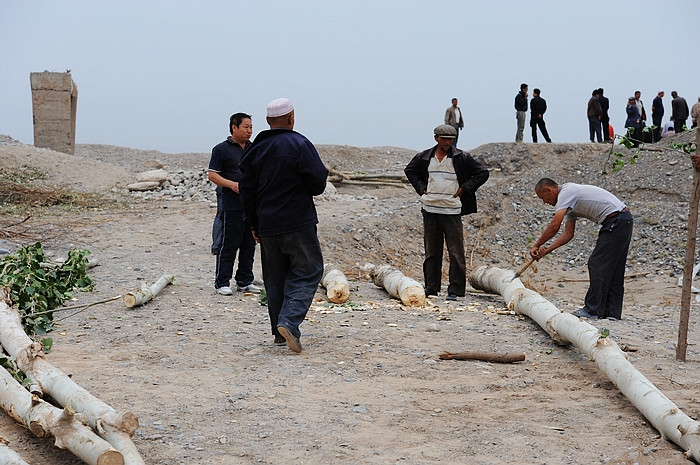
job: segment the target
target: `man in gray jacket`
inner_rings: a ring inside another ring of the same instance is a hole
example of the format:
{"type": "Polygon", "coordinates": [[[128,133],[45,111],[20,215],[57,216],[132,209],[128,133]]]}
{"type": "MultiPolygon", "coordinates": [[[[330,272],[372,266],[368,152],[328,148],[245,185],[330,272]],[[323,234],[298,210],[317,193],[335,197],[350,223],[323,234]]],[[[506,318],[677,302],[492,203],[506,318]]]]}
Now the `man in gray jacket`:
{"type": "Polygon", "coordinates": [[[463,129],[464,125],[462,114],[460,109],[458,106],[458,99],[453,97],[452,101],[452,105],[446,110],[444,120],[445,124],[451,126],[455,128],[457,133],[453,144],[456,148],[459,135],[459,131],[463,129]]]}

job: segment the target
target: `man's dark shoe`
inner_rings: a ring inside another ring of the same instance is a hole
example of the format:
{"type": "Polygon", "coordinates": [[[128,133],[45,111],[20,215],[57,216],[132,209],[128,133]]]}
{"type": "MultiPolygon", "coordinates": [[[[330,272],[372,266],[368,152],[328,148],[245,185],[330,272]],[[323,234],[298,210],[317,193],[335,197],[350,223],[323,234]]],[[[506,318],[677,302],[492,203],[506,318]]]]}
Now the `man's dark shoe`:
{"type": "Polygon", "coordinates": [[[573,312],[573,315],[578,317],[581,318],[585,318],[594,320],[598,320],[598,316],[589,314],[585,307],[573,312]]]}
{"type": "Polygon", "coordinates": [[[426,297],[431,296],[437,296],[439,292],[425,289],[425,295],[426,297]]]}
{"type": "Polygon", "coordinates": [[[302,347],[299,338],[293,335],[289,329],[283,326],[278,326],[277,329],[280,334],[286,341],[287,346],[294,352],[299,354],[302,350],[302,347]]]}
{"type": "Polygon", "coordinates": [[[274,344],[279,346],[286,345],[286,342],[285,338],[280,335],[275,335],[274,340],[274,344]]]}
{"type": "Polygon", "coordinates": [[[451,301],[455,301],[459,298],[458,297],[455,293],[449,292],[447,297],[446,299],[451,301]]]}

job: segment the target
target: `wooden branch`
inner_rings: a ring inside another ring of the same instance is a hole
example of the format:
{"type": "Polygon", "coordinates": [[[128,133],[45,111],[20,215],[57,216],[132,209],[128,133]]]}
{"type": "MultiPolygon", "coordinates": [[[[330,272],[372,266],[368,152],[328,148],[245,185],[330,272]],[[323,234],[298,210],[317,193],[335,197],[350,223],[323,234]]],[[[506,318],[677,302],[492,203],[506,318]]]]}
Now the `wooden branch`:
{"type": "Polygon", "coordinates": [[[416,306],[424,306],[426,302],[424,289],[422,285],[411,278],[407,277],[397,269],[389,265],[381,265],[376,267],[372,266],[370,273],[374,284],[385,289],[393,297],[400,299],[404,305],[415,307],[416,306]]]}
{"type": "Polygon", "coordinates": [[[143,283],[141,289],[129,292],[124,295],[123,298],[124,305],[129,308],[136,306],[142,305],[151,300],[166,286],[174,281],[174,277],[170,275],[163,275],[152,285],[150,287],[143,283]]]}
{"type": "Polygon", "coordinates": [[[582,350],[619,389],[666,439],[675,443],[685,450],[686,457],[696,461],[700,459],[700,424],[685,414],[628,361],[627,356],[618,346],[611,337],[602,335],[595,327],[571,314],[562,312],[556,307],[534,291],[524,288],[520,279],[511,281],[512,275],[511,271],[481,266],[468,278],[473,287],[500,294],[508,304],[509,308],[534,320],[558,343],[572,343],[582,350]]]}
{"type": "Polygon", "coordinates": [[[398,187],[403,187],[404,184],[399,182],[379,181],[370,181],[352,180],[344,179],[338,182],[342,184],[361,185],[380,185],[398,187]]]}
{"type": "Polygon", "coordinates": [[[347,279],[342,271],[333,264],[325,264],[321,284],[326,290],[326,294],[329,301],[335,303],[344,303],[349,299],[350,291],[347,279]]]}
{"type": "MultiPolygon", "coordinates": [[[[689,323],[691,294],[692,292],[692,273],[696,247],[696,241],[698,218],[698,211],[700,200],[700,171],[693,166],[693,180],[691,198],[689,205],[689,213],[687,231],[687,240],[685,254],[684,276],[681,299],[681,306],[679,322],[678,342],[676,348],[676,358],[682,361],[686,361],[687,344],[687,336],[689,323]]],[[[700,147],[700,130],[696,131],[696,147],[700,147]]]]}
{"type": "Polygon", "coordinates": [[[96,433],[113,445],[123,456],[129,465],[144,465],[144,462],[130,438],[138,427],[138,419],[131,411],[120,415],[110,406],[98,399],[76,383],[69,377],[45,360],[40,344],[34,342],[23,332],[18,311],[11,308],[4,302],[0,302],[0,344],[10,356],[14,357],[17,365],[28,378],[39,384],[43,392],[49,395],[62,406],[69,406],[84,415],[88,423],[96,433]]]}
{"type": "Polygon", "coordinates": [[[464,352],[454,353],[446,352],[438,355],[441,360],[476,360],[499,363],[511,363],[523,361],[527,358],[525,353],[503,353],[505,354],[482,352],[464,352]]]}

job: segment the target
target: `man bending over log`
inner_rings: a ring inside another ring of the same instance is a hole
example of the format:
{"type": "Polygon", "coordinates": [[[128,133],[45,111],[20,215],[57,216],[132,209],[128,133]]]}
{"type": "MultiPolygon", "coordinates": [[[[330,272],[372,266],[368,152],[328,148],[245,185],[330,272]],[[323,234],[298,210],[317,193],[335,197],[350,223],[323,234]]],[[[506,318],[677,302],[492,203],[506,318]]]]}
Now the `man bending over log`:
{"type": "Polygon", "coordinates": [[[416,155],[405,168],[405,174],[416,191],[421,197],[424,232],[425,260],[423,266],[426,296],[437,295],[441,287],[443,240],[446,242],[449,255],[449,273],[448,300],[454,300],[465,295],[466,285],[466,266],[461,215],[477,212],[476,191],[489,177],[488,169],[469,154],[453,146],[453,142],[457,136],[457,130],[449,125],[440,125],[434,129],[434,137],[437,145],[416,155]]]}
{"type": "Polygon", "coordinates": [[[573,313],[579,317],[594,319],[602,318],[621,319],[624,290],[624,278],[625,266],[633,229],[633,217],[624,203],[607,190],[595,186],[570,183],[559,184],[548,178],[543,178],[535,185],[535,193],[546,204],[555,206],[556,212],[550,223],[530,251],[530,255],[537,260],[570,241],[574,237],[576,220],[582,217],[601,225],[595,247],[588,261],[590,285],[584,300],[585,306],[573,313]],[[562,221],[565,226],[563,233],[548,246],[543,245],[555,236],[561,227],[562,221]]]}

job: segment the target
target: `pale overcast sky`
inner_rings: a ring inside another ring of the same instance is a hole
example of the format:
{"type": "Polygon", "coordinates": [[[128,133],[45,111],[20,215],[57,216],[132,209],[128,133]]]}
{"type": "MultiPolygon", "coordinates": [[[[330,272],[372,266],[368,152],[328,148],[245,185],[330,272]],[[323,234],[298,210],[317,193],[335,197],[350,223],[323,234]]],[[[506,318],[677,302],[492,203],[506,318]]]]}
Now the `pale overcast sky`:
{"type": "MultiPolygon", "coordinates": [[[[540,89],[549,106],[545,119],[554,142],[587,142],[586,104],[594,87],[604,87],[611,102],[611,123],[619,133],[623,131],[626,99],[638,89],[648,110],[658,89],[665,89],[666,122],[670,114],[670,92],[675,89],[692,105],[700,95],[700,0],[575,1],[557,0],[525,1],[361,0],[355,1],[265,0],[230,1],[218,0],[176,1],[0,0],[0,133],[33,144],[30,72],[70,70],[79,89],[76,143],[99,143],[170,152],[206,152],[226,137],[229,114],[240,110],[252,114],[255,134],[266,128],[265,108],[270,99],[290,97],[296,109],[296,129],[315,143],[361,146],[399,146],[417,150],[433,146],[432,129],[441,122],[452,97],[458,97],[467,125],[460,136],[460,148],[470,149],[489,142],[513,141],[516,127],[514,97],[523,81],[540,89]]],[[[527,125],[525,141],[531,141],[527,125]]]]}

